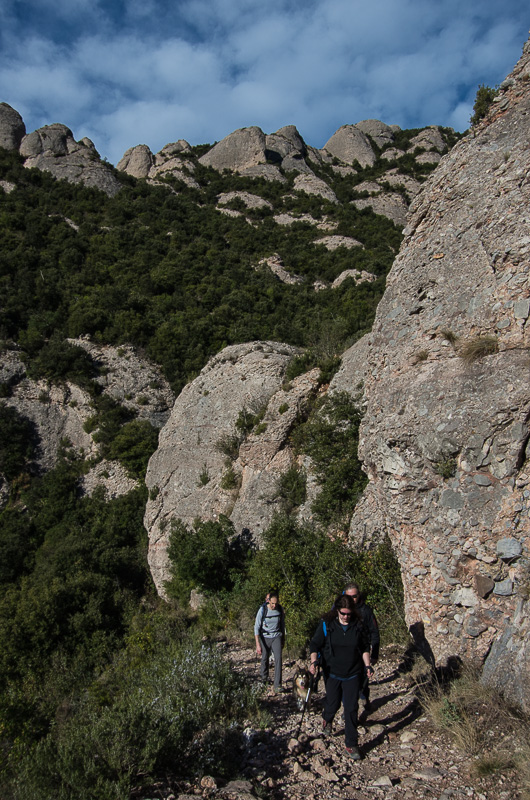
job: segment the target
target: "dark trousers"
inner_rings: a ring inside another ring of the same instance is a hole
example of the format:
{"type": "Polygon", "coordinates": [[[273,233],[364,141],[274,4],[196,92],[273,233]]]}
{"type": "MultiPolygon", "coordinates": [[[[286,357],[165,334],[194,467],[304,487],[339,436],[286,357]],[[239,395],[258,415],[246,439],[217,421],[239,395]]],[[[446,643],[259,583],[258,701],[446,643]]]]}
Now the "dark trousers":
{"type": "Polygon", "coordinates": [[[368,675],[366,671],[362,677],[361,682],[360,693],[361,699],[364,699],[369,704],[370,692],[370,687],[368,675]]]}
{"type": "Polygon", "coordinates": [[[345,741],[346,747],[353,747],[358,745],[358,733],[357,729],[358,717],[358,709],[359,687],[361,676],[359,674],[348,680],[344,681],[328,676],[326,683],[326,693],[324,704],[323,717],[326,722],[331,723],[342,702],[344,708],[345,730],[345,741]]]}
{"type": "Polygon", "coordinates": [[[261,636],[260,639],[262,650],[260,669],[260,678],[264,681],[268,680],[269,666],[269,658],[272,650],[274,657],[274,687],[277,688],[282,685],[282,636],[271,638],[261,636]]]}

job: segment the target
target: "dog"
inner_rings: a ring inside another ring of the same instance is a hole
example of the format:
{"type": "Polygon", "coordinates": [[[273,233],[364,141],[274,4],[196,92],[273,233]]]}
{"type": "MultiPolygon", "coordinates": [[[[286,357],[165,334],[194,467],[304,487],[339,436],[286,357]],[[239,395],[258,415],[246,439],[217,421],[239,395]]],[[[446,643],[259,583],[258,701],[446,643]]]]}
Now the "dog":
{"type": "Polygon", "coordinates": [[[306,700],[308,697],[308,692],[311,686],[311,675],[307,669],[300,668],[295,675],[293,681],[293,693],[298,710],[303,711],[306,700]]]}

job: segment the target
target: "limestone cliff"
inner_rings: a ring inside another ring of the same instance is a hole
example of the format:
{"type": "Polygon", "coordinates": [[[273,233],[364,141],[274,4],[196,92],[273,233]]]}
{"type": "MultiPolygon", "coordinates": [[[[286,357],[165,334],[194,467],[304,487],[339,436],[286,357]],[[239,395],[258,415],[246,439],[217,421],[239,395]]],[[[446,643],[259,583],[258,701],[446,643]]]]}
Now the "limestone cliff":
{"type": "Polygon", "coordinates": [[[402,567],[407,621],[418,636],[424,629],[426,640],[439,661],[454,655],[485,660],[485,678],[505,689],[514,700],[530,709],[530,666],[528,605],[530,526],[530,224],[530,150],[528,146],[528,122],[530,111],[530,47],[529,43],[485,120],[446,155],[413,203],[402,247],[391,271],[369,340],[367,360],[360,370],[355,351],[347,356],[355,367],[348,377],[352,386],[365,379],[366,414],[361,428],[360,453],[371,482],[350,526],[352,542],[389,532],[402,567]]]}

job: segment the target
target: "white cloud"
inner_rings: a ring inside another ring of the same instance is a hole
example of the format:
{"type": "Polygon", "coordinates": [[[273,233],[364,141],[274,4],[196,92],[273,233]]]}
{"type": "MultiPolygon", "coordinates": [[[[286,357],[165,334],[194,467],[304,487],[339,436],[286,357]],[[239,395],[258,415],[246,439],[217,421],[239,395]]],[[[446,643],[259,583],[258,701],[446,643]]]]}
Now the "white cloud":
{"type": "Polygon", "coordinates": [[[7,88],[2,98],[22,113],[28,129],[59,121],[71,127],[77,139],[88,134],[102,153],[115,163],[127,148],[142,141],[155,150],[180,137],[195,143],[219,139],[239,127],[258,124],[267,132],[295,123],[307,142],[320,147],[340,125],[374,117],[409,128],[432,123],[450,125],[462,130],[467,126],[477,85],[500,82],[518,58],[527,33],[526,13],[520,0],[504,0],[501,17],[496,0],[442,0],[427,4],[422,0],[373,0],[369,5],[358,0],[202,0],[92,0],[4,0],[7,23],[1,34],[0,85],[7,88]]]}

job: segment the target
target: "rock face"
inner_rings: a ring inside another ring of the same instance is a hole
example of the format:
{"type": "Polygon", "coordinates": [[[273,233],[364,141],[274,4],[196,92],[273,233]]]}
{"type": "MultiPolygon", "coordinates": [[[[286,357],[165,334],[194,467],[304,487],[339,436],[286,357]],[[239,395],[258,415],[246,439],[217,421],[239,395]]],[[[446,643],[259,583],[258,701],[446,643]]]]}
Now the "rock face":
{"type": "Polygon", "coordinates": [[[88,393],[84,391],[74,384],[68,383],[62,386],[51,386],[44,380],[34,381],[26,377],[24,365],[16,352],[6,352],[2,354],[0,366],[0,382],[10,387],[9,395],[2,402],[12,407],[20,414],[33,422],[38,439],[38,448],[36,456],[36,462],[40,470],[46,471],[54,467],[57,460],[57,452],[62,440],[67,439],[77,452],[83,452],[86,457],[96,454],[97,448],[90,435],[84,431],[83,425],[93,412],[88,393]]]}
{"type": "Polygon", "coordinates": [[[530,154],[528,147],[528,116],[530,112],[530,44],[484,121],[446,156],[413,203],[403,245],[391,271],[369,340],[368,356],[363,342],[365,364],[350,355],[352,387],[364,379],[367,409],[361,429],[359,450],[371,482],[352,520],[351,538],[358,541],[388,532],[402,566],[407,621],[417,637],[423,633],[437,660],[456,655],[485,661],[484,676],[528,710],[530,706],[530,653],[528,649],[528,575],[530,535],[530,232],[528,225],[530,154]]]}
{"type": "Polygon", "coordinates": [[[371,208],[375,213],[386,217],[394,222],[398,227],[403,228],[407,220],[408,206],[404,198],[399,193],[383,194],[375,195],[368,198],[361,198],[353,200],[352,203],[360,210],[367,208],[371,208]]]}
{"type": "Polygon", "coordinates": [[[184,139],[177,142],[166,144],[155,156],[148,146],[142,144],[128,149],[117,165],[117,169],[137,178],[144,178],[154,185],[160,183],[160,179],[171,176],[181,181],[191,188],[199,188],[198,184],[189,173],[195,169],[195,163],[187,158],[181,158],[182,154],[190,153],[190,146],[184,139]]]}
{"type": "Polygon", "coordinates": [[[139,357],[134,348],[128,344],[120,347],[110,346],[101,346],[91,342],[89,337],[68,340],[73,344],[86,350],[97,365],[104,368],[104,375],[95,379],[103,388],[104,392],[125,407],[133,411],[137,418],[147,420],[155,427],[160,428],[168,421],[175,398],[170,386],[159,367],[143,357],[139,357]]]}
{"type": "Polygon", "coordinates": [[[112,197],[122,186],[107,165],[101,162],[98,153],[90,139],[86,138],[76,142],[70,129],[63,124],[52,124],[41,128],[25,136],[20,143],[20,153],[25,159],[24,166],[30,168],[34,167],[51,173],[54,177],[74,183],[82,183],[87,186],[99,189],[112,197]]]}
{"type": "Polygon", "coordinates": [[[326,182],[313,175],[300,174],[296,176],[294,183],[294,189],[312,195],[317,195],[334,203],[338,203],[336,195],[326,182]]]}
{"type": "MultiPolygon", "coordinates": [[[[36,463],[40,470],[47,471],[56,465],[59,448],[68,440],[68,446],[87,457],[96,457],[99,451],[90,433],[85,432],[84,425],[94,413],[90,394],[69,381],[60,386],[51,385],[45,380],[34,381],[27,377],[24,363],[16,351],[5,351],[0,357],[0,384],[8,389],[7,396],[2,401],[33,422],[38,439],[36,463]]],[[[134,412],[137,418],[147,420],[156,427],[161,427],[168,419],[175,396],[157,367],[144,359],[140,359],[130,346],[119,348],[94,345],[87,337],[69,341],[87,350],[94,362],[105,367],[105,374],[96,380],[103,386],[103,391],[134,412]]],[[[83,488],[89,493],[98,485],[103,485],[110,498],[129,491],[137,483],[126,476],[124,469],[116,462],[104,462],[97,465],[83,480],[83,488]]]]}
{"type": "Polygon", "coordinates": [[[22,139],[26,133],[25,125],[22,118],[19,113],[5,102],[0,102],[0,146],[8,150],[14,150],[18,148],[22,139]]]}
{"type": "Polygon", "coordinates": [[[190,526],[196,518],[215,519],[222,513],[232,520],[238,533],[246,527],[257,542],[281,504],[277,494],[277,480],[295,462],[288,440],[288,435],[303,405],[316,390],[319,370],[315,370],[293,381],[289,388],[281,388],[286,367],[297,352],[296,348],[271,342],[255,342],[227,347],[211,360],[196,379],[184,389],[177,399],[170,419],[160,434],[158,449],[149,462],[145,485],[151,490],[144,521],[150,540],[148,558],[152,574],[159,593],[165,595],[164,582],[170,577],[167,550],[171,520],[179,518],[190,526]],[[220,450],[218,445],[238,433],[235,424],[242,409],[252,410],[259,406],[266,410],[261,422],[243,441],[237,442],[230,456],[220,450]]]}

